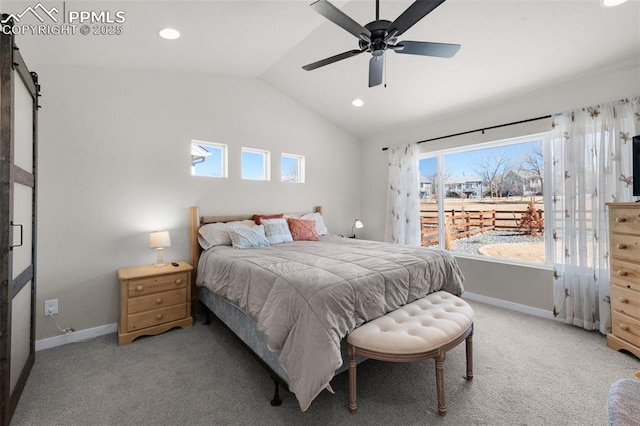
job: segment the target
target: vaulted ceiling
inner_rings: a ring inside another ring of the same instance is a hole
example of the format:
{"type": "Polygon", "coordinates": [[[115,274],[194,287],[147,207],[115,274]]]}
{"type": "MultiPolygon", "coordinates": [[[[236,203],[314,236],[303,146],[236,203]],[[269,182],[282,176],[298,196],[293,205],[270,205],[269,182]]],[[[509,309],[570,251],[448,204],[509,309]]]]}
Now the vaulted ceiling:
{"type": "MultiPolygon", "coordinates": [[[[311,71],[301,70],[303,65],[358,47],[356,38],[309,8],[311,0],[157,1],[139,0],[135,1],[90,1],[45,2],[69,9],[126,11],[122,35],[104,36],[17,36],[25,57],[33,64],[62,64],[96,67],[192,72],[258,78],[360,138],[385,130],[448,114],[512,94],[532,92],[539,88],[568,81],[575,77],[615,66],[640,64],[640,0],[633,0],[614,8],[603,8],[598,0],[448,0],[407,31],[401,39],[455,43],[463,46],[454,58],[447,59],[385,53],[385,85],[368,88],[368,54],[364,54],[311,71]],[[169,41],[159,38],[156,31],[167,26],[181,30],[180,39],[169,41]],[[364,107],[356,108],[350,104],[354,98],[363,99],[364,107]]],[[[352,0],[331,2],[362,25],[375,19],[375,0],[352,0]]],[[[411,0],[380,0],[380,17],[392,21],[411,4],[411,0]]],[[[31,2],[20,1],[2,1],[3,12],[20,12],[31,2]]]]}

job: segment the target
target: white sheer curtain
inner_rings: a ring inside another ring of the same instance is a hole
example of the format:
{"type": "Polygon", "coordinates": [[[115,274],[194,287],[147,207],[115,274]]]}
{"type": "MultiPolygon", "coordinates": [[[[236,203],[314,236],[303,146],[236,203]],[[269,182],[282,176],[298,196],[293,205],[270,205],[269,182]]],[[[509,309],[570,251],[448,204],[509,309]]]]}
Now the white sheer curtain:
{"type": "Polygon", "coordinates": [[[385,241],[415,246],[421,246],[420,224],[419,189],[419,167],[418,163],[419,149],[416,143],[405,145],[396,146],[388,149],[389,169],[389,177],[386,220],[385,229],[385,241]]]}
{"type": "Polygon", "coordinates": [[[640,132],[640,97],[566,112],[553,117],[552,164],[552,215],[547,223],[552,223],[554,267],[554,315],[564,318],[566,322],[591,330],[598,329],[604,334],[611,329],[609,295],[608,224],[605,203],[632,201],[631,179],[632,174],[631,149],[631,138],[640,132]]]}

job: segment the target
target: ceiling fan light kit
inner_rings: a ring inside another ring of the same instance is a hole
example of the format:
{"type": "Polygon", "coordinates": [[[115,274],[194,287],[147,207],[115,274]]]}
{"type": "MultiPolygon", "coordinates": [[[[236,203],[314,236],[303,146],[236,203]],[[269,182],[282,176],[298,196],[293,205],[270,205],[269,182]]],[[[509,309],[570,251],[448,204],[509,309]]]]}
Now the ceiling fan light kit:
{"type": "Polygon", "coordinates": [[[458,51],[461,45],[455,44],[414,41],[397,41],[399,37],[446,0],[417,0],[408,8],[393,22],[379,19],[379,0],[376,0],[376,20],[363,26],[359,24],[327,0],[318,0],[310,5],[315,11],[358,38],[359,49],[352,50],[303,66],[304,70],[310,71],[332,63],[358,55],[364,52],[369,52],[372,56],[369,62],[369,87],[373,87],[381,84],[383,79],[384,59],[385,50],[391,49],[397,53],[446,58],[452,58],[458,51]]]}

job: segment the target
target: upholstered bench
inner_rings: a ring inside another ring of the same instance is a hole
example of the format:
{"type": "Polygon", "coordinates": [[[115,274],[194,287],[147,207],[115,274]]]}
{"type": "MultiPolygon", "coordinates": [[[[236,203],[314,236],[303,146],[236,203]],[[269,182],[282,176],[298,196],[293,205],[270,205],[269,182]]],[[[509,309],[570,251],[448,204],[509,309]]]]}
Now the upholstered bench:
{"type": "Polygon", "coordinates": [[[356,390],[356,357],[360,356],[389,362],[409,362],[435,358],[438,411],[442,417],[447,413],[444,397],[444,382],[443,371],[446,352],[466,339],[466,361],[467,365],[466,378],[470,381],[473,377],[472,350],[473,320],[473,310],[465,301],[447,292],[440,291],[426,296],[367,323],[357,328],[348,335],[347,342],[349,373],[349,408],[352,414],[357,411],[356,390]]]}

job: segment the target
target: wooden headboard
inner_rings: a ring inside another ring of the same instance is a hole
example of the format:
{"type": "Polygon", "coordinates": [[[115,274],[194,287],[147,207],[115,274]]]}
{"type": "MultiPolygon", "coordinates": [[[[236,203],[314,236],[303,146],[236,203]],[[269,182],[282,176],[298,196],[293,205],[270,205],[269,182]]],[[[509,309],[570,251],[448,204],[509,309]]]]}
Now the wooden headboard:
{"type": "MultiPolygon", "coordinates": [[[[190,207],[190,226],[189,230],[190,252],[190,262],[194,269],[192,275],[192,297],[197,294],[197,289],[195,285],[198,263],[202,249],[199,244],[198,239],[198,230],[200,226],[210,223],[227,222],[252,219],[252,215],[237,215],[215,216],[200,216],[199,209],[196,205],[195,206],[190,207]]],[[[322,214],[322,206],[316,206],[314,212],[322,214]]],[[[305,213],[292,213],[300,215],[305,213]]]]}

